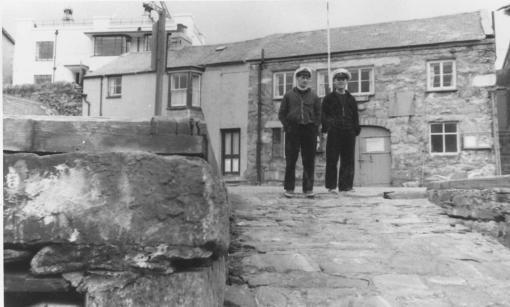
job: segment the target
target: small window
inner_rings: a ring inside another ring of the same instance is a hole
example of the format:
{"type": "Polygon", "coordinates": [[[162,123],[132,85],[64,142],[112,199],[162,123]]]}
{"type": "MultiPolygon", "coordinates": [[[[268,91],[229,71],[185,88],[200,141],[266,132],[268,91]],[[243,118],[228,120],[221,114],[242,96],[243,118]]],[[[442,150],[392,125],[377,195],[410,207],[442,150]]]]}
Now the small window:
{"type": "Polygon", "coordinates": [[[53,60],[54,44],[52,41],[39,41],[41,42],[36,42],[36,61],[42,61],[53,60]]]}
{"type": "Polygon", "coordinates": [[[40,84],[51,83],[52,81],[52,76],[50,75],[34,75],[34,84],[40,84]]]}
{"type": "Polygon", "coordinates": [[[284,157],[284,147],[285,149],[284,142],[284,132],[282,128],[272,128],[272,157],[275,158],[280,158],[284,157]]]}
{"type": "Polygon", "coordinates": [[[108,80],[108,96],[111,97],[120,97],[121,95],[122,90],[122,86],[121,82],[122,80],[121,76],[117,76],[113,77],[109,77],[108,80]]]}
{"type": "Polygon", "coordinates": [[[223,174],[228,175],[240,175],[240,129],[225,129],[221,130],[222,140],[222,166],[223,174]]]}
{"type": "Polygon", "coordinates": [[[170,86],[169,101],[168,108],[175,107],[201,107],[201,75],[197,73],[191,72],[182,72],[180,73],[174,73],[170,74],[170,86]]]}
{"type": "Polygon", "coordinates": [[[147,51],[151,51],[152,49],[152,35],[147,35],[145,36],[144,45],[144,50],[147,51]]]}
{"type": "Polygon", "coordinates": [[[429,91],[433,91],[450,90],[456,89],[456,66],[454,60],[443,60],[441,61],[434,61],[428,62],[427,71],[427,87],[429,91]]]}
{"type": "Polygon", "coordinates": [[[443,123],[434,123],[430,124],[430,152],[434,154],[454,154],[458,153],[459,149],[458,144],[458,134],[457,123],[453,122],[447,122],[443,123]]]}
{"type": "Polygon", "coordinates": [[[323,97],[329,92],[328,89],[328,72],[326,71],[319,71],[317,75],[317,93],[319,97],[323,97]]]}
{"type": "Polygon", "coordinates": [[[290,71],[292,72],[278,72],[273,74],[273,83],[274,87],[273,92],[273,98],[283,98],[283,97],[285,93],[293,88],[293,78],[294,72],[290,71]]]}
{"type": "Polygon", "coordinates": [[[351,94],[356,95],[368,95],[374,93],[374,85],[373,68],[369,67],[362,68],[356,68],[348,69],[351,74],[351,78],[348,82],[348,90],[351,94]]]}
{"type": "Polygon", "coordinates": [[[103,36],[105,37],[100,36],[94,38],[94,56],[117,56],[127,52],[128,50],[128,42],[126,36],[103,36]]]}

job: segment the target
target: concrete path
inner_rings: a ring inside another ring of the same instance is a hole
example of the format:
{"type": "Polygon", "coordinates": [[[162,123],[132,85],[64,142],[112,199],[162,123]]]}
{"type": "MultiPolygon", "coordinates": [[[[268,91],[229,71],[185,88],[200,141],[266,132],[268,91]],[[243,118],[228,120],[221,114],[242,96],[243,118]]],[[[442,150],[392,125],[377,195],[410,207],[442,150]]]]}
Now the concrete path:
{"type": "Polygon", "coordinates": [[[319,193],[314,201],[304,198],[289,199],[282,197],[282,187],[235,186],[228,188],[233,208],[233,236],[229,259],[229,281],[231,285],[227,287],[225,306],[375,306],[423,306],[431,307],[454,306],[510,306],[510,250],[489,237],[473,232],[444,215],[441,209],[420,197],[424,189],[380,188],[359,188],[354,192],[337,196],[327,194],[324,189],[315,189],[319,193]],[[399,199],[383,199],[384,191],[396,191],[392,195],[399,199]]]}

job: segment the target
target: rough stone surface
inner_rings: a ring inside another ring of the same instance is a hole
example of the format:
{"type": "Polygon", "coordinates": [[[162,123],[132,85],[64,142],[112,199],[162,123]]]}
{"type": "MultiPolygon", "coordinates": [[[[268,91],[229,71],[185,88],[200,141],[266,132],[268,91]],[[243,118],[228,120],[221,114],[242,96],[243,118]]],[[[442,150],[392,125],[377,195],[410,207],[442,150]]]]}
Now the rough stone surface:
{"type": "Polygon", "coordinates": [[[101,274],[84,277],[78,282],[80,288],[86,291],[87,306],[107,306],[111,307],[124,306],[145,306],[149,307],[172,306],[186,306],[193,307],[197,306],[214,307],[223,306],[224,297],[225,269],[224,259],[221,258],[208,267],[191,271],[171,274],[134,275],[110,276],[101,274]]]}
{"type": "Polygon", "coordinates": [[[22,244],[59,243],[71,243],[76,245],[101,244],[113,245],[122,250],[125,246],[150,248],[137,256],[142,268],[148,257],[162,256],[188,258],[201,254],[207,257],[209,252],[225,251],[229,243],[228,224],[229,208],[224,187],[205,162],[199,158],[165,157],[142,153],[105,153],[95,154],[72,153],[39,157],[33,154],[20,154],[4,155],[4,242],[22,244]]]}
{"type": "Polygon", "coordinates": [[[443,208],[448,215],[460,219],[462,223],[473,229],[492,236],[496,238],[505,245],[510,247],[510,201],[509,197],[510,193],[510,176],[494,177],[447,181],[432,183],[428,186],[427,194],[429,200],[443,208]]]}
{"type": "MultiPolygon", "coordinates": [[[[489,86],[475,86],[472,81],[488,74],[494,74],[495,50],[494,44],[487,42],[477,44],[458,46],[438,46],[427,48],[347,54],[332,55],[331,67],[358,67],[369,66],[374,68],[375,90],[373,95],[368,95],[367,100],[357,103],[363,109],[360,113],[361,125],[385,127],[391,133],[391,185],[399,186],[410,181],[423,183],[429,177],[437,175],[449,178],[453,176],[468,178],[495,175],[495,154],[492,148],[492,111],[489,86]],[[440,156],[429,154],[429,125],[430,121],[457,121],[459,133],[482,133],[489,136],[489,148],[471,150],[460,147],[460,153],[456,155],[440,156]],[[426,66],[428,60],[440,58],[452,58],[453,53],[456,63],[456,91],[435,92],[427,90],[426,66]],[[410,93],[410,99],[406,102],[415,108],[412,116],[391,116],[390,111],[398,93],[410,93]]],[[[318,71],[327,71],[327,61],[323,56],[313,58],[267,62],[262,73],[262,128],[269,122],[278,121],[277,116],[281,99],[273,99],[273,72],[293,71],[298,67],[306,66],[318,71]]],[[[274,147],[272,129],[268,127],[263,129],[262,161],[264,180],[273,181],[283,181],[285,165],[283,150],[274,147]]],[[[245,177],[256,182],[256,160],[258,96],[258,86],[250,87],[248,98],[248,166],[245,177]]],[[[316,182],[324,181],[325,154],[319,153],[316,163],[316,182]]],[[[249,77],[250,84],[257,84],[258,76],[258,64],[252,64],[249,77]]],[[[314,72],[311,82],[312,89],[317,90],[317,78],[314,72]]],[[[301,177],[301,166],[299,161],[296,174],[301,177]]]]}
{"type": "MultiPolygon", "coordinates": [[[[383,194],[389,188],[358,188],[354,191],[337,196],[327,193],[324,188],[318,188],[316,199],[297,198],[289,199],[282,197],[282,187],[259,186],[235,186],[228,187],[233,210],[233,239],[229,254],[228,299],[232,304],[227,306],[243,306],[241,302],[255,302],[260,306],[346,306],[403,307],[510,306],[510,299],[506,293],[510,293],[510,250],[492,238],[472,231],[457,220],[446,216],[441,208],[422,198],[384,199],[383,194]]],[[[425,195],[425,188],[394,188],[396,195],[425,195]]]]}

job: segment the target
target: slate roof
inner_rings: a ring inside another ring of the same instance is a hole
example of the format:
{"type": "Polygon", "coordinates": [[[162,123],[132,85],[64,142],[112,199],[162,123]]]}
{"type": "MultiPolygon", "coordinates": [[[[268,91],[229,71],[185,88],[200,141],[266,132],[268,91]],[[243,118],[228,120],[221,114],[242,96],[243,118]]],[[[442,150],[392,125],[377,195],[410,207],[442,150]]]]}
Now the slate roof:
{"type": "MultiPolygon", "coordinates": [[[[428,18],[335,28],[330,29],[331,47],[331,53],[360,51],[365,50],[394,48],[466,41],[475,41],[484,39],[493,34],[484,27],[484,17],[481,11],[428,18]]],[[[225,63],[240,63],[261,58],[261,49],[264,49],[265,59],[326,54],[327,50],[327,34],[326,29],[312,31],[269,35],[258,39],[225,44],[186,47],[180,50],[168,51],[168,59],[167,68],[209,65],[225,63]],[[223,49],[217,52],[216,48],[223,49]]],[[[133,53],[122,56],[98,70],[87,75],[87,77],[108,74],[150,71],[150,53],[137,54],[133,53]]]]}

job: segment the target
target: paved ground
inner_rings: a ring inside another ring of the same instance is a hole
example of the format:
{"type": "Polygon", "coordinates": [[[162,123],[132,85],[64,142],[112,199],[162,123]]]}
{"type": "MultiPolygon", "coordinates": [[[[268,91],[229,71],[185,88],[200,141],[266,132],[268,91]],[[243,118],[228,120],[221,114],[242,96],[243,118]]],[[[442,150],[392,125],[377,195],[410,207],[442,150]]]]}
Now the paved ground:
{"type": "Polygon", "coordinates": [[[283,198],[281,187],[234,186],[229,188],[233,211],[233,229],[234,233],[229,262],[230,273],[225,306],[385,306],[428,306],[432,307],[453,306],[510,306],[510,250],[491,238],[470,231],[442,213],[442,209],[423,199],[411,199],[422,193],[424,189],[380,188],[359,188],[354,192],[337,196],[330,195],[323,189],[315,189],[319,194],[315,200],[283,198]],[[392,191],[401,199],[383,199],[383,191],[392,191]]]}

